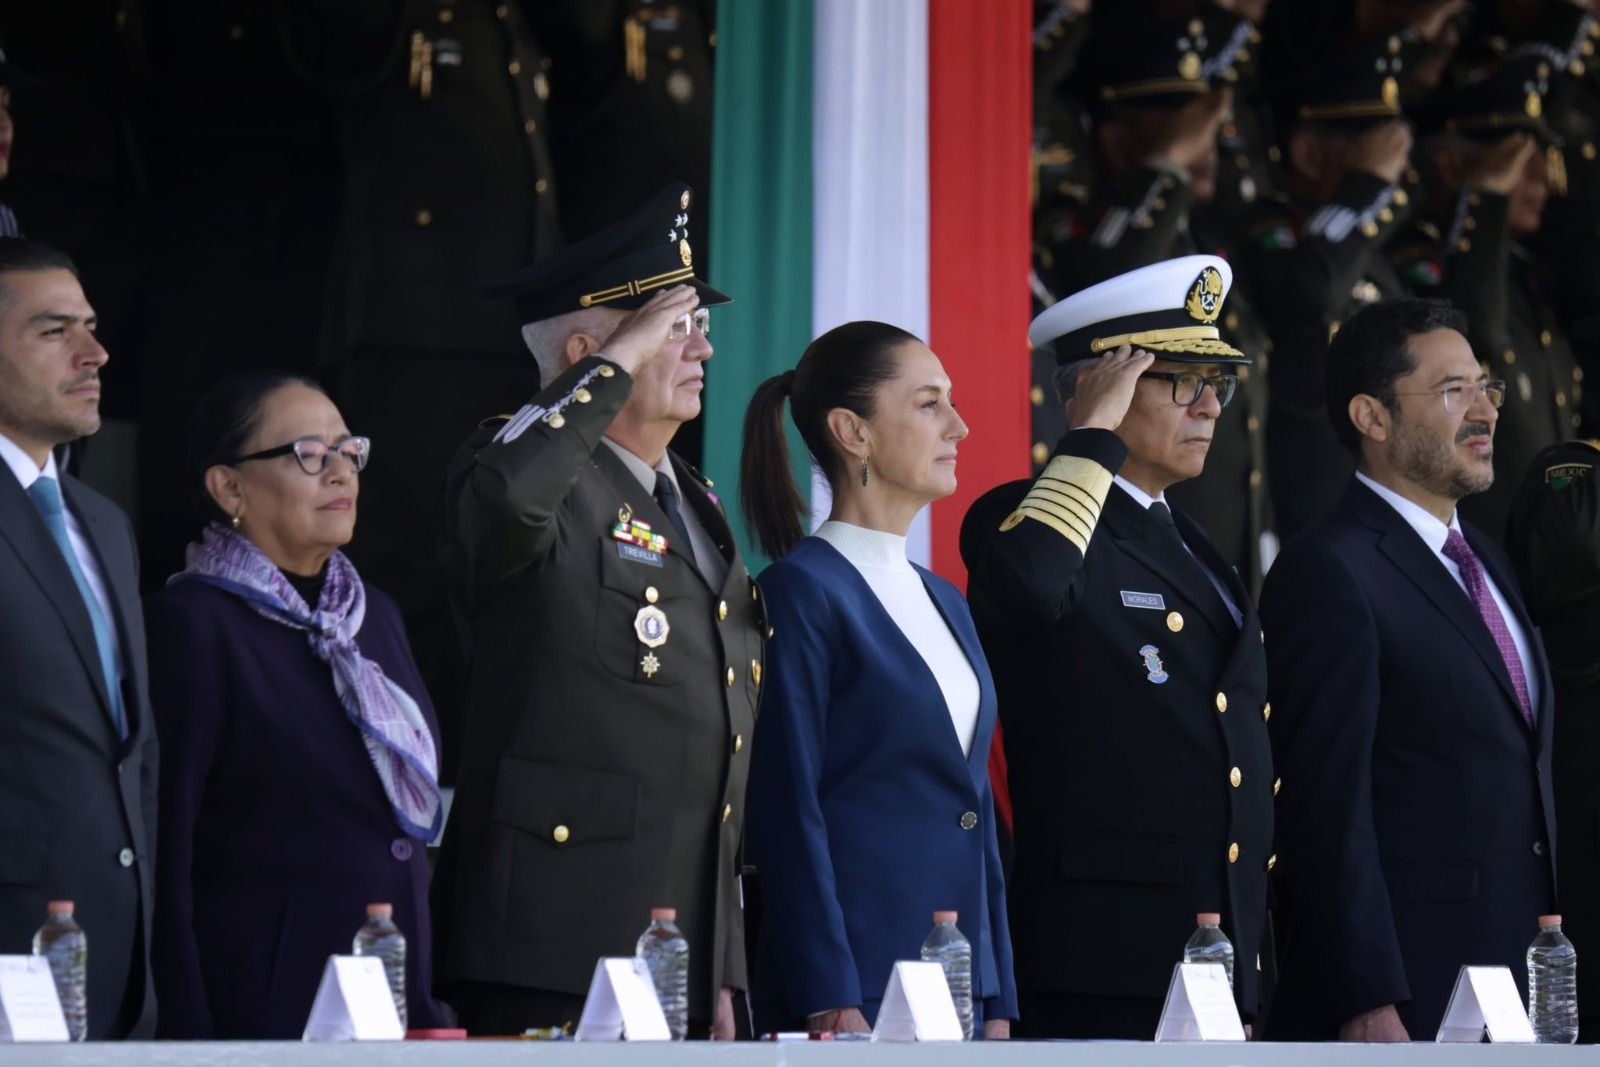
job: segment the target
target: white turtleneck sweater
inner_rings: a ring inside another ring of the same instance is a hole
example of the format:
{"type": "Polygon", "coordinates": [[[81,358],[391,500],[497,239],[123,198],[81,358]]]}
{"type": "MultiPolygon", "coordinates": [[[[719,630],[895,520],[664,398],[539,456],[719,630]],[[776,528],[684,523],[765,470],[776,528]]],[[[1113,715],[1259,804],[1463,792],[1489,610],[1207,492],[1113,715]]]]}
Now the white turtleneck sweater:
{"type": "Polygon", "coordinates": [[[978,679],[962,648],[907,556],[906,538],[829,519],[816,530],[814,535],[830,544],[853,565],[901,631],[924,660],[940,688],[964,755],[970,755],[977,723],[981,695],[978,679]]]}

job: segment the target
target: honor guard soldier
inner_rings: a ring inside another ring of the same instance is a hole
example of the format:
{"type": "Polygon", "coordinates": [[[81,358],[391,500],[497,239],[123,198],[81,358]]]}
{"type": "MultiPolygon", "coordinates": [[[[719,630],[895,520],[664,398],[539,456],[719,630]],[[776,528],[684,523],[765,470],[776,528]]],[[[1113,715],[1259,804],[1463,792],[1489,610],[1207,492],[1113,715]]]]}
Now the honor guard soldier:
{"type": "Polygon", "coordinates": [[[688,1006],[691,1031],[733,1037],[732,989],[745,987],[745,957],[737,861],[751,736],[761,682],[764,610],[710,482],[668,450],[675,429],[700,411],[710,312],[730,299],[695,278],[688,226],[692,194],[682,184],[663,191],[622,222],[506,280],[493,291],[512,300],[546,385],[514,415],[487,422],[458,452],[447,482],[445,561],[471,637],[469,716],[457,796],[445,839],[435,894],[440,988],[474,1032],[510,1034],[577,1021],[598,958],[630,954],[654,907],[673,906],[690,948],[688,1006]]]}
{"type": "Polygon", "coordinates": [[[1384,253],[1384,243],[1405,218],[1414,192],[1405,188],[1412,137],[1401,111],[1402,41],[1391,36],[1273,90],[1285,167],[1285,191],[1257,201],[1254,219],[1237,250],[1240,270],[1255,286],[1256,303],[1275,346],[1266,445],[1274,519],[1278,532],[1286,538],[1332,506],[1350,475],[1352,461],[1336,441],[1323,408],[1323,364],[1329,339],[1342,321],[1361,305],[1407,291],[1384,253]]]}
{"type": "Polygon", "coordinates": [[[1249,592],[1197,524],[1165,502],[1166,489],[1201,472],[1216,416],[1234,393],[1244,357],[1219,334],[1232,271],[1218,256],[1190,256],[1136,270],[1070,296],[1036,318],[1029,334],[1035,345],[1054,344],[1069,427],[1040,477],[997,487],[978,500],[963,521],[961,551],[969,572],[969,600],[999,691],[1015,823],[1015,861],[1009,888],[1020,1018],[1014,1036],[1151,1038],[1174,966],[1200,912],[1219,912],[1236,953],[1234,993],[1246,1022],[1260,1009],[1268,874],[1272,866],[1274,780],[1268,747],[1265,654],[1249,592]]]}
{"type": "Polygon", "coordinates": [[[1538,234],[1554,180],[1549,160],[1558,153],[1558,138],[1543,117],[1554,71],[1545,59],[1530,56],[1507,62],[1475,84],[1446,95],[1431,120],[1435,131],[1424,144],[1432,234],[1419,259],[1413,249],[1397,243],[1396,251],[1411,258],[1398,264],[1417,291],[1446,297],[1468,317],[1470,345],[1493,377],[1508,385],[1494,439],[1494,485],[1460,502],[1463,516],[1497,540],[1502,539],[1521,476],[1539,451],[1571,437],[1577,428],[1582,376],[1548,293],[1548,273],[1522,243],[1538,234]]]}
{"type": "MultiPolygon", "coordinates": [[[[1600,918],[1582,904],[1600,897],[1600,843],[1593,832],[1600,815],[1600,779],[1593,772],[1600,755],[1600,722],[1593,713],[1600,698],[1600,530],[1600,482],[1594,471],[1600,464],[1600,440],[1577,440],[1554,445],[1540,452],[1526,472],[1513,502],[1506,546],[1526,596],[1529,614],[1543,636],[1555,690],[1556,723],[1551,756],[1558,838],[1557,873],[1566,931],[1576,944],[1595,945],[1600,938],[1600,918]]],[[[1579,988],[1580,1032],[1586,1041],[1600,1040],[1600,983],[1586,983],[1579,988]]]]}

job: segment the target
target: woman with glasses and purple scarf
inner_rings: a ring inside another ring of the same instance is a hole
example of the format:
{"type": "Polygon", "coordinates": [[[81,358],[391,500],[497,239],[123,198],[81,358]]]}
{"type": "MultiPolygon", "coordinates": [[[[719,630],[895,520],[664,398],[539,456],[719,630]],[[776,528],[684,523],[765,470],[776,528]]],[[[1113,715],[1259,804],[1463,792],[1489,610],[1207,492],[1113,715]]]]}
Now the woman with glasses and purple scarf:
{"type": "Polygon", "coordinates": [[[146,603],[152,702],[162,743],[156,912],[153,945],[161,1038],[295,1039],[303,1030],[328,955],[348,954],[369,903],[389,903],[408,944],[406,976],[411,1028],[446,1025],[430,994],[431,936],[426,848],[443,826],[436,721],[392,600],[364,583],[341,550],[354,534],[360,477],[371,449],[368,439],[351,435],[333,402],[313,383],[294,377],[259,376],[233,380],[210,392],[197,409],[191,473],[207,521],[187,551],[187,567],[146,603]]]}

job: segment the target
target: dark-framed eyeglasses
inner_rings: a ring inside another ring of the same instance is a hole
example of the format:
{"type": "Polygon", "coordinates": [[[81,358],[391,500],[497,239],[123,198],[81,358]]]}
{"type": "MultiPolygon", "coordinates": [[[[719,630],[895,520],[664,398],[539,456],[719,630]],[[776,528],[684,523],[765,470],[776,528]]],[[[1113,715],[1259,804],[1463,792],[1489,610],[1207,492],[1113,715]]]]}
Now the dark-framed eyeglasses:
{"type": "Polygon", "coordinates": [[[668,341],[674,341],[683,340],[689,337],[691,327],[699,331],[702,336],[708,337],[710,330],[710,310],[706,308],[699,308],[691,313],[687,313],[679,318],[674,320],[669,330],[668,341]]]}
{"type": "Polygon", "coordinates": [[[1504,403],[1507,385],[1504,380],[1489,380],[1480,382],[1451,384],[1440,389],[1417,392],[1396,392],[1395,396],[1441,396],[1447,412],[1460,413],[1469,410],[1480,396],[1486,397],[1491,405],[1498,410],[1504,403]]]}
{"type": "Polygon", "coordinates": [[[1207,376],[1191,372],[1165,372],[1145,371],[1140,377],[1171,382],[1173,403],[1187,408],[1199,399],[1204,388],[1210,386],[1213,390],[1220,406],[1226,407],[1237,389],[1238,377],[1231,374],[1221,374],[1207,376]]]}
{"type": "Polygon", "coordinates": [[[320,475],[325,471],[335,454],[343,456],[358,473],[364,469],[370,456],[371,444],[369,437],[349,436],[332,446],[315,437],[300,438],[286,444],[237,457],[230,462],[235,465],[248,461],[269,459],[292,454],[303,471],[309,475],[320,475]]]}

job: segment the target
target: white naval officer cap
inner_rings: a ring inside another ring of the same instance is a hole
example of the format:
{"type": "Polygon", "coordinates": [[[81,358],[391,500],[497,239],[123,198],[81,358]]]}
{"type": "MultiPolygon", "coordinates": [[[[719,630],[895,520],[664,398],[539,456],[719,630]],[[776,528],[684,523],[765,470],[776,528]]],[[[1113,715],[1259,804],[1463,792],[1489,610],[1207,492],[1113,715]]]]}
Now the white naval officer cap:
{"type": "Polygon", "coordinates": [[[1034,346],[1052,345],[1058,365],[1099,356],[1126,344],[1173,362],[1248,365],[1251,361],[1221,338],[1217,323],[1233,279],[1228,261],[1213,255],[1192,255],[1169,260],[1127,272],[1070,295],[1040,313],[1030,325],[1029,338],[1034,346]]]}

